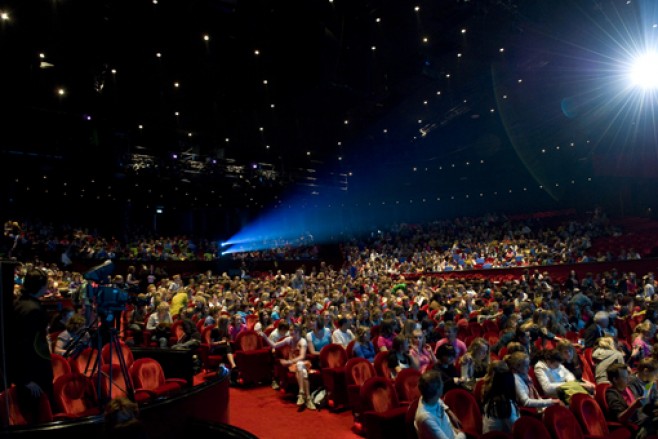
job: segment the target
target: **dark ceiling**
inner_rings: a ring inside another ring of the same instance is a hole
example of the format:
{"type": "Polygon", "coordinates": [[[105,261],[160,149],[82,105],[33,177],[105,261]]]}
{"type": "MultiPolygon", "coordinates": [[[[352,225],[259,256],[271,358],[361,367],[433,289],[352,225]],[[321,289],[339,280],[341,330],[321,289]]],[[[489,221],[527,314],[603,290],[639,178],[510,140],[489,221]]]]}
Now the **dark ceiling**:
{"type": "Polygon", "coordinates": [[[653,178],[652,172],[636,171],[647,163],[657,163],[653,117],[654,98],[639,111],[614,88],[619,75],[617,61],[639,37],[654,39],[657,6],[650,1],[544,0],[268,0],[31,0],[13,0],[0,5],[6,16],[0,22],[3,92],[1,110],[3,210],[21,212],[38,200],[53,206],[151,210],[158,206],[181,210],[262,209],[297,195],[328,208],[338,198],[343,206],[405,205],[431,215],[472,213],[498,209],[551,209],[584,202],[599,203],[618,196],[619,177],[653,178]]]}

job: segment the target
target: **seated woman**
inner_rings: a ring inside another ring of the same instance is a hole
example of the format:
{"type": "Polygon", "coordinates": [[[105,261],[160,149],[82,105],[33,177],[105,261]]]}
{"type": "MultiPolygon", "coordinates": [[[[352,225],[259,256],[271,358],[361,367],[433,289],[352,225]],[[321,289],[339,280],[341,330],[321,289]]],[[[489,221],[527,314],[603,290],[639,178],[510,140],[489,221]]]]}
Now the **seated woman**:
{"type": "Polygon", "coordinates": [[[467,352],[461,359],[461,376],[465,387],[471,389],[474,387],[476,380],[481,378],[486,374],[489,361],[489,345],[483,338],[479,337],[473,340],[468,348],[467,352]]]}
{"type": "Polygon", "coordinates": [[[309,349],[309,353],[314,355],[318,355],[323,347],[331,343],[331,333],[329,329],[325,328],[324,323],[321,319],[316,318],[313,322],[313,328],[307,333],[306,337],[308,344],[309,349]]]}
{"type": "Polygon", "coordinates": [[[583,377],[583,366],[578,355],[576,355],[575,349],[573,345],[570,341],[566,339],[562,339],[557,344],[556,348],[560,353],[562,357],[562,365],[568,369],[574,376],[576,380],[581,381],[583,377]]]}
{"type": "Polygon", "coordinates": [[[171,331],[171,327],[173,320],[170,310],[169,304],[165,302],[161,302],[157,307],[157,311],[149,316],[146,327],[147,330],[152,332],[151,340],[157,342],[161,348],[165,348],[168,346],[169,338],[171,331]]]}
{"type": "Polygon", "coordinates": [[[516,398],[519,405],[524,407],[541,409],[552,405],[560,403],[560,400],[555,398],[545,399],[540,396],[528,375],[530,364],[530,358],[525,352],[513,352],[506,360],[510,369],[514,373],[516,398]]]}
{"type": "Polygon", "coordinates": [[[633,350],[631,358],[634,364],[644,358],[651,357],[653,345],[652,345],[656,330],[655,326],[650,320],[645,320],[636,327],[633,336],[632,335],[633,341],[632,346],[633,350]]]}
{"type": "MultiPolygon", "coordinates": [[[[542,352],[541,359],[534,365],[534,373],[540,386],[544,394],[549,397],[558,397],[558,391],[565,383],[577,381],[575,377],[562,363],[563,358],[561,353],[556,348],[542,352]]],[[[593,393],[595,386],[591,383],[580,383],[587,392],[593,393]]]]}
{"type": "Polygon", "coordinates": [[[444,327],[445,333],[445,337],[438,341],[435,347],[435,355],[437,352],[439,347],[445,344],[450,344],[454,348],[456,355],[457,359],[461,358],[467,351],[465,343],[457,338],[458,328],[454,323],[448,322],[444,327]]]}
{"type": "Polygon", "coordinates": [[[230,341],[229,328],[230,330],[230,320],[227,316],[223,315],[218,318],[217,326],[211,329],[209,352],[214,355],[220,355],[228,360],[231,369],[235,369],[236,367],[230,341]]]}
{"type": "MultiPolygon", "coordinates": [[[[59,334],[55,344],[53,347],[53,353],[60,355],[65,355],[75,342],[80,330],[85,326],[85,318],[80,315],[76,314],[69,318],[66,324],[66,329],[59,334]]],[[[79,341],[85,346],[89,338],[89,334],[84,334],[79,341]]]]}
{"type": "Polygon", "coordinates": [[[420,329],[415,329],[412,334],[412,338],[413,342],[410,349],[409,353],[416,361],[418,363],[419,369],[422,373],[432,368],[437,361],[434,353],[431,347],[425,341],[425,337],[423,331],[420,329]]]}
{"type": "Polygon", "coordinates": [[[302,329],[299,325],[295,324],[291,326],[291,335],[286,337],[275,343],[263,332],[259,333],[267,343],[274,349],[286,346],[290,346],[289,355],[288,359],[280,359],[281,366],[287,366],[288,370],[296,374],[299,390],[297,402],[298,407],[305,405],[309,410],[315,410],[316,408],[311,397],[310,386],[308,374],[311,364],[306,358],[308,342],[302,335],[302,329]]]}
{"type": "Polygon", "coordinates": [[[596,384],[608,382],[607,370],[611,365],[616,363],[621,364],[625,364],[624,356],[622,352],[617,349],[615,345],[615,340],[611,337],[605,336],[599,338],[592,353],[592,359],[595,365],[596,384]]]}
{"type": "Polygon", "coordinates": [[[394,338],[392,348],[389,352],[388,357],[388,367],[391,374],[390,378],[395,379],[397,375],[402,369],[409,368],[419,369],[418,361],[409,355],[409,344],[407,340],[404,336],[400,335],[394,338]]]}
{"type": "Polygon", "coordinates": [[[373,344],[370,339],[370,329],[366,327],[359,327],[356,331],[356,341],[353,349],[353,353],[355,357],[364,358],[370,362],[374,362],[374,358],[376,354],[375,348],[373,344]]]}
{"type": "Polygon", "coordinates": [[[641,438],[655,433],[652,423],[652,416],[653,404],[647,404],[647,397],[643,395],[638,396],[634,394],[628,385],[629,381],[629,374],[627,364],[614,363],[610,365],[607,371],[608,375],[608,380],[612,385],[606,390],[605,397],[608,407],[608,412],[610,419],[624,424],[631,424],[640,428],[635,437],[641,438]]]}
{"type": "Polygon", "coordinates": [[[483,398],[483,434],[492,431],[499,431],[511,433],[512,426],[519,417],[519,409],[516,402],[515,383],[514,375],[511,371],[498,369],[494,371],[490,384],[483,398]]]}
{"type": "Polygon", "coordinates": [[[387,351],[391,349],[395,335],[394,328],[395,330],[395,320],[387,318],[383,320],[380,326],[380,334],[377,340],[377,347],[378,351],[387,351]]]}

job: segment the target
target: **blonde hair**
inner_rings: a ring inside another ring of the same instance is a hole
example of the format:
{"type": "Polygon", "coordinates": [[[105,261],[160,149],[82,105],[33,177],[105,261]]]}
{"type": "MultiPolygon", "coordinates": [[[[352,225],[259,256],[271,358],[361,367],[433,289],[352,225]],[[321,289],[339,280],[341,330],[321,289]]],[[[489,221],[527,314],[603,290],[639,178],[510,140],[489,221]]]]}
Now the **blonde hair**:
{"type": "Polygon", "coordinates": [[[616,349],[615,346],[615,342],[613,338],[614,337],[607,336],[603,336],[605,337],[600,337],[597,341],[597,347],[604,349],[616,349]]]}

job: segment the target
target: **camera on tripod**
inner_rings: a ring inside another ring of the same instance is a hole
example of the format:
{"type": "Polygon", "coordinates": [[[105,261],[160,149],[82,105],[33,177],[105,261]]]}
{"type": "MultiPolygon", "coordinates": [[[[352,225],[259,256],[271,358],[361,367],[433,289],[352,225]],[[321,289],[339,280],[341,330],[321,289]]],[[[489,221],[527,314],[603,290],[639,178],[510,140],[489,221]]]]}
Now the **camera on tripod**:
{"type": "Polygon", "coordinates": [[[110,283],[110,277],[114,270],[114,265],[112,261],[108,259],[104,263],[92,268],[83,275],[83,278],[96,284],[98,286],[92,286],[90,297],[94,297],[97,309],[104,311],[111,315],[113,311],[124,311],[130,299],[130,293],[115,286],[105,284],[110,283]]]}

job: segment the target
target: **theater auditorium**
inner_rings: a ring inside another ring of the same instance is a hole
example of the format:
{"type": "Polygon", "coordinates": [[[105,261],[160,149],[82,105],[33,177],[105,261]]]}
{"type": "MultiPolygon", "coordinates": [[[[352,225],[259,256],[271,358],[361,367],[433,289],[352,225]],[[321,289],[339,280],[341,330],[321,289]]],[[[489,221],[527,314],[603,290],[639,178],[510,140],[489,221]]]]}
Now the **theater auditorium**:
{"type": "Polygon", "coordinates": [[[0,0],[0,121],[0,361],[0,437],[169,438],[202,435],[233,438],[394,439],[483,439],[658,438],[658,281],[658,171],[658,4],[651,0],[128,0],[0,0]]]}

